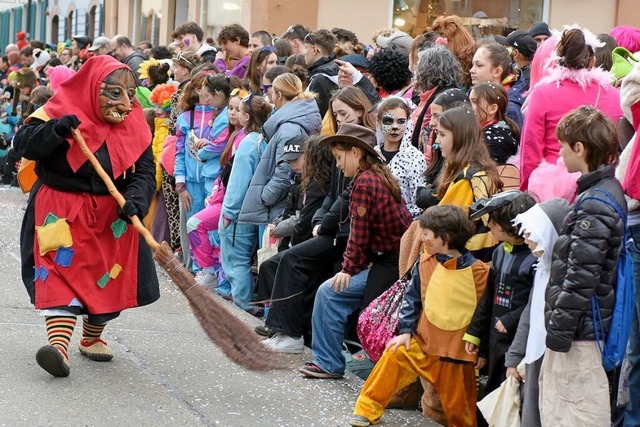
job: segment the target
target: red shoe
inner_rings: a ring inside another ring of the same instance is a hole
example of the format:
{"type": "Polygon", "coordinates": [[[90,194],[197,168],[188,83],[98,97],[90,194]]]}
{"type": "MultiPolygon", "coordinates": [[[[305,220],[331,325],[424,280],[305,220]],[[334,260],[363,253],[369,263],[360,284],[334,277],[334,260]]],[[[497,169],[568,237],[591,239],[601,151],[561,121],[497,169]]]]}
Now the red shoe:
{"type": "Polygon", "coordinates": [[[325,371],[314,363],[305,363],[305,365],[298,371],[307,377],[311,378],[324,379],[342,379],[344,375],[340,374],[330,373],[325,371]]]}

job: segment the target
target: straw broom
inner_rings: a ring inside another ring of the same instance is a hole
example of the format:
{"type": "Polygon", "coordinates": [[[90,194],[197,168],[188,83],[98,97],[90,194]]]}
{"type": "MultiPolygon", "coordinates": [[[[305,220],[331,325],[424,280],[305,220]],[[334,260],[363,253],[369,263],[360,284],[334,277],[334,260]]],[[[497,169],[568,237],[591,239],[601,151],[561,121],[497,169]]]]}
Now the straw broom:
{"type": "MultiPolygon", "coordinates": [[[[154,253],[153,258],[169,275],[186,297],[194,314],[209,337],[231,360],[251,370],[258,370],[281,369],[289,367],[286,359],[264,346],[257,334],[228,310],[209,293],[205,288],[197,283],[194,278],[174,255],[169,246],[166,242],[159,244],[141,222],[136,215],[129,217],[134,227],[143,237],[154,253]]],[[[120,208],[124,207],[125,199],[119,192],[92,152],[88,148],[83,137],[78,129],[73,129],[72,133],[75,140],[108,188],[110,193],[116,200],[120,208]]]]}

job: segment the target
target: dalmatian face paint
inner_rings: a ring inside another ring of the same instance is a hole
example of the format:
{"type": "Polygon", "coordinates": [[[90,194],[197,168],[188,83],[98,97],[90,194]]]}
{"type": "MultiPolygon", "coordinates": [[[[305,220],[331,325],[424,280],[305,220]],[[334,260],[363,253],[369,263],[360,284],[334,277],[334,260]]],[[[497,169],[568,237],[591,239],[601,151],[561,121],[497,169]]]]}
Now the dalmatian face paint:
{"type": "Polygon", "coordinates": [[[384,113],[381,122],[381,129],[386,143],[400,143],[404,135],[406,128],[408,119],[405,110],[399,108],[395,108],[384,113]]]}

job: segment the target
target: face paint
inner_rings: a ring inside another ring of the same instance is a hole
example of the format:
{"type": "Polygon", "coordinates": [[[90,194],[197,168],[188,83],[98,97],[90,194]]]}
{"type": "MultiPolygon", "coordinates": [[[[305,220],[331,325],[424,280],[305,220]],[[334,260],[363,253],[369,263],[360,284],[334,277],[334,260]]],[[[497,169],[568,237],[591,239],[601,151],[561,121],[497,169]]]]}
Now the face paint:
{"type": "Polygon", "coordinates": [[[396,121],[394,113],[385,113],[383,116],[381,129],[382,129],[383,134],[394,133],[401,132],[399,131],[404,131],[408,120],[404,117],[400,117],[396,121]]]}
{"type": "Polygon", "coordinates": [[[131,72],[124,70],[116,70],[105,78],[100,87],[100,105],[102,117],[107,122],[113,124],[118,124],[123,122],[132,110],[136,87],[134,78],[131,72]]]}
{"type": "Polygon", "coordinates": [[[188,38],[184,38],[183,41],[184,45],[186,46],[190,46],[191,40],[188,38]]]}

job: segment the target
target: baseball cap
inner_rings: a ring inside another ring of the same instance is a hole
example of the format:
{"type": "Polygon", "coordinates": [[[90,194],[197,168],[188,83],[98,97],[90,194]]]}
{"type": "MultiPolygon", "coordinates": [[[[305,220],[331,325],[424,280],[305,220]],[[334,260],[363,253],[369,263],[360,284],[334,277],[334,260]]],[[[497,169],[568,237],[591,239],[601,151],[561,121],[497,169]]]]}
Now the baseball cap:
{"type": "Polygon", "coordinates": [[[529,35],[533,38],[534,38],[541,35],[546,35],[547,37],[551,37],[551,32],[549,26],[546,22],[537,22],[532,24],[528,31],[529,35]]]}
{"type": "Polygon", "coordinates": [[[381,35],[377,37],[376,42],[379,45],[383,48],[387,48],[398,51],[402,53],[407,56],[410,54],[413,41],[413,38],[406,33],[400,31],[396,31],[388,37],[385,37],[381,35]]]}
{"type": "Polygon", "coordinates": [[[91,52],[93,52],[101,48],[106,46],[110,46],[110,39],[106,37],[102,36],[96,38],[91,45],[87,50],[91,52]]]}
{"type": "Polygon", "coordinates": [[[306,137],[299,135],[292,138],[285,143],[283,155],[281,157],[281,161],[290,161],[298,159],[304,152],[305,148],[305,144],[304,144],[306,137]]]}
{"type": "Polygon", "coordinates": [[[531,59],[534,55],[537,48],[537,43],[529,33],[521,30],[517,30],[510,33],[507,37],[501,36],[494,36],[497,42],[503,45],[510,46],[518,50],[525,58],[531,59]]]}
{"type": "Polygon", "coordinates": [[[347,62],[357,68],[361,68],[367,71],[368,67],[368,62],[366,58],[362,55],[358,54],[348,54],[350,55],[345,55],[337,59],[341,61],[347,62]]]}

